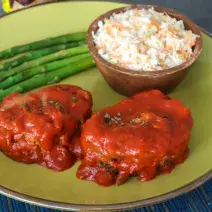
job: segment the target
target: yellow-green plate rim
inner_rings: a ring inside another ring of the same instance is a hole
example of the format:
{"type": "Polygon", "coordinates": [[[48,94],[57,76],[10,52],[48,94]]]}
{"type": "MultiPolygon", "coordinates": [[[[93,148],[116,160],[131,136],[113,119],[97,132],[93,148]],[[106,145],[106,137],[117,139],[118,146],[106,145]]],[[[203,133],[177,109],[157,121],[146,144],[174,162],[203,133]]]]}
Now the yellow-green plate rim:
{"type": "MultiPolygon", "coordinates": [[[[97,204],[93,205],[87,204],[77,204],[65,203],[38,198],[16,192],[6,188],[0,185],[0,193],[8,197],[27,203],[39,206],[62,210],[77,211],[85,210],[88,211],[103,211],[108,210],[113,211],[129,209],[141,207],[158,203],[165,200],[171,199],[190,191],[196,188],[201,185],[208,180],[212,178],[212,169],[206,173],[195,180],[179,188],[165,194],[160,195],[142,200],[135,201],[123,203],[111,204],[97,204]]],[[[74,1],[70,0],[62,1],[58,0],[54,0],[51,2],[41,3],[28,8],[23,8],[15,11],[11,13],[0,15],[0,18],[25,10],[29,9],[33,7],[39,7],[48,4],[65,3],[69,1],[74,2],[93,2],[90,0],[82,0],[74,1]]],[[[111,2],[124,3],[133,4],[129,1],[113,0],[101,1],[104,2],[111,2]]],[[[202,32],[212,38],[212,35],[204,29],[201,28],[202,32]]]]}

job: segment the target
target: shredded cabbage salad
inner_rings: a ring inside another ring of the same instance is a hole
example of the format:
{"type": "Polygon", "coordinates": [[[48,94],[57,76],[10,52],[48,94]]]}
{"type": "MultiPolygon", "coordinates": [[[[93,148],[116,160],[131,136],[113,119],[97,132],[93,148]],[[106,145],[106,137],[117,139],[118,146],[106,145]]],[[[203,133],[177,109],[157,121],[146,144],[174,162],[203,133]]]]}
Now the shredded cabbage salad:
{"type": "Polygon", "coordinates": [[[166,14],[155,11],[152,7],[149,9],[134,9],[126,10],[125,12],[111,15],[110,18],[98,22],[98,30],[92,34],[93,39],[99,54],[104,59],[109,62],[128,69],[147,71],[154,71],[166,69],[179,65],[187,61],[192,56],[192,48],[195,44],[197,35],[193,34],[191,30],[186,30],[183,21],[171,17],[166,14]]]}

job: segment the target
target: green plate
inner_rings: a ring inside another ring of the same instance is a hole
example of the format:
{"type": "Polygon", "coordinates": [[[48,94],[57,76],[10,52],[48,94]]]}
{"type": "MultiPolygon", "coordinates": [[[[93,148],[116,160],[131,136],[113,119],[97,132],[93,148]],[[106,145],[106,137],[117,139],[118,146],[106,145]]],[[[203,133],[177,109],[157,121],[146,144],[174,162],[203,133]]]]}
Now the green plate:
{"type": "MultiPolygon", "coordinates": [[[[199,185],[212,176],[212,134],[211,125],[212,113],[211,109],[212,103],[212,39],[203,32],[203,52],[185,80],[170,96],[178,98],[187,106],[191,109],[194,121],[194,125],[190,142],[190,154],[187,160],[181,165],[177,166],[171,174],[164,174],[151,181],[142,183],[134,179],[119,187],[114,186],[106,188],[99,186],[93,182],[83,181],[76,178],[76,171],[79,164],[76,164],[72,169],[59,173],[57,173],[37,165],[27,165],[15,162],[0,153],[0,192],[8,196],[30,203],[54,208],[74,210],[116,210],[142,206],[155,203],[166,199],[171,198],[188,191],[199,185]]],[[[33,41],[48,37],[77,31],[86,30],[92,20],[101,14],[109,10],[122,6],[122,4],[105,2],[65,2],[63,3],[55,3],[38,6],[2,17],[0,20],[0,50],[16,45],[33,41]]],[[[117,102],[122,97],[110,89],[96,68],[71,77],[60,83],[68,83],[78,85],[92,93],[94,100],[94,111],[113,104],[117,102]]]]}

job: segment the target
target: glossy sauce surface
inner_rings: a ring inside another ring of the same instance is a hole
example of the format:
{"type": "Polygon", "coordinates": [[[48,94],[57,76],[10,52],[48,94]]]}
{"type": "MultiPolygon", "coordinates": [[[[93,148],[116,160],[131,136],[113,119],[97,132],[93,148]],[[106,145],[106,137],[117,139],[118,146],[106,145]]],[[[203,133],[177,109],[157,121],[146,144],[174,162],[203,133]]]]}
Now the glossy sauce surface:
{"type": "Polygon", "coordinates": [[[82,155],[79,141],[80,133],[79,133],[81,126],[91,113],[92,101],[91,95],[87,92],[76,86],[64,85],[57,85],[59,86],[54,86],[43,88],[25,95],[14,93],[5,98],[0,106],[0,150],[6,155],[16,161],[27,163],[36,163],[57,171],[61,171],[70,168],[75,162],[82,155]],[[71,143],[73,139],[74,145],[71,143]]]}
{"type": "Polygon", "coordinates": [[[193,123],[189,109],[183,106],[178,100],[169,98],[157,90],[153,90],[140,93],[131,98],[125,99],[113,106],[102,110],[96,113],[84,124],[81,140],[84,153],[84,158],[78,170],[77,174],[78,178],[92,181],[96,181],[99,185],[108,186],[114,184],[118,185],[122,184],[131,176],[137,176],[140,181],[152,180],[158,174],[171,171],[176,165],[184,161],[188,154],[188,143],[193,123]]]}

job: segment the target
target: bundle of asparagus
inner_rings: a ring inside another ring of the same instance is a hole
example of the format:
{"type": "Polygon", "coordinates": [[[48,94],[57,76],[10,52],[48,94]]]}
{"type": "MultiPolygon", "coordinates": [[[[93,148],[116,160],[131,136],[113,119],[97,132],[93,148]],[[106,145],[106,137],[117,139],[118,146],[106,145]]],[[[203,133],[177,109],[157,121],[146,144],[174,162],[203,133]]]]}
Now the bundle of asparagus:
{"type": "Polygon", "coordinates": [[[9,58],[22,53],[27,52],[23,55],[19,56],[8,61],[4,63],[0,69],[0,101],[7,95],[13,92],[26,92],[38,87],[57,82],[69,76],[77,73],[91,67],[96,66],[90,54],[87,46],[85,42],[85,32],[80,33],[74,33],[38,41],[20,46],[16,46],[5,50],[0,53],[0,59],[9,58]],[[68,68],[60,70],[63,66],[68,66],[68,68]]]}
{"type": "Polygon", "coordinates": [[[68,57],[84,53],[89,52],[88,47],[85,45],[84,45],[77,47],[68,49],[66,50],[62,50],[58,52],[42,57],[36,59],[28,62],[26,62],[21,65],[9,70],[0,73],[0,82],[9,77],[10,76],[14,75],[23,71],[30,68],[44,64],[49,62],[59,60],[68,57]]]}
{"type": "Polygon", "coordinates": [[[51,47],[35,51],[29,52],[22,56],[20,56],[17,58],[16,58],[4,63],[3,67],[0,68],[0,71],[5,71],[9,69],[13,68],[22,64],[25,62],[33,60],[52,53],[57,52],[61,50],[66,49],[73,47],[76,47],[81,45],[86,44],[84,40],[81,41],[68,43],[56,45],[51,47]]]}
{"type": "Polygon", "coordinates": [[[63,35],[51,38],[49,38],[34,42],[23,45],[13,47],[0,52],[0,59],[3,59],[12,57],[21,53],[22,53],[34,50],[41,49],[46,47],[53,46],[58,44],[62,44],[70,42],[84,40],[85,38],[86,33],[85,32],[81,32],[79,33],[75,33],[63,35]]]}
{"type": "Polygon", "coordinates": [[[77,61],[80,62],[81,59],[87,58],[89,57],[89,53],[85,53],[85,54],[75,56],[67,58],[62,60],[56,61],[39,66],[37,66],[31,69],[28,69],[24,71],[9,77],[7,79],[0,83],[0,89],[4,89],[10,87],[19,82],[30,78],[40,73],[48,72],[61,68],[70,64],[77,61]]]}

